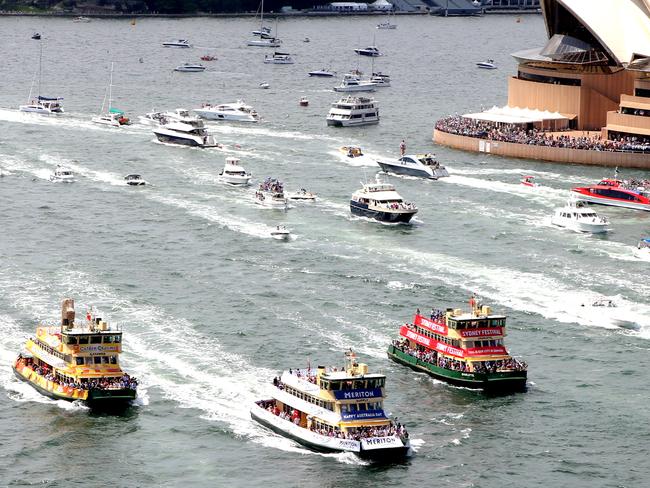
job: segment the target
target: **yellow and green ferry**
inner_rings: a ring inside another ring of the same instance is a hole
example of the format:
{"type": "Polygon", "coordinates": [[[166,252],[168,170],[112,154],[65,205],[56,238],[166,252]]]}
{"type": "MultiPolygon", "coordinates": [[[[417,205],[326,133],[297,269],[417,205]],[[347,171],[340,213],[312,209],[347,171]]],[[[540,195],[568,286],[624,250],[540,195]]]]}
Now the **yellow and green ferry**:
{"type": "Polygon", "coordinates": [[[474,297],[470,301],[470,312],[464,312],[460,309],[432,310],[431,316],[425,317],[417,311],[412,323],[406,323],[399,328],[400,339],[394,341],[388,348],[388,358],[419,371],[424,372],[435,378],[454,385],[491,392],[513,392],[526,390],[527,372],[527,363],[510,356],[503,341],[506,334],[506,316],[493,314],[489,306],[477,306],[474,297]]]}
{"type": "Polygon", "coordinates": [[[63,300],[61,324],[56,326],[41,326],[37,327],[35,336],[29,339],[13,365],[13,369],[17,378],[28,383],[40,393],[53,399],[71,401],[82,401],[92,408],[111,408],[128,406],[137,396],[137,380],[124,372],[119,365],[119,355],[122,351],[122,331],[111,327],[91,311],[86,316],[86,320],[75,322],[74,300],[68,298],[63,300]]]}

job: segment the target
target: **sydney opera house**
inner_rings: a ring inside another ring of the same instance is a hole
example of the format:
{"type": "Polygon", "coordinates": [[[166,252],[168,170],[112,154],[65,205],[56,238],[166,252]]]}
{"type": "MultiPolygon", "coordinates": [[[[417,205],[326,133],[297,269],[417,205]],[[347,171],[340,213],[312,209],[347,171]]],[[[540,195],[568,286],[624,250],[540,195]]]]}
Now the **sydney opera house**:
{"type": "Polygon", "coordinates": [[[521,51],[513,54],[518,63],[518,72],[508,80],[508,105],[480,112],[445,118],[437,121],[434,131],[434,141],[439,144],[466,150],[509,156],[560,162],[630,167],[650,169],[650,0],[542,0],[542,10],[549,39],[544,47],[521,51]]]}

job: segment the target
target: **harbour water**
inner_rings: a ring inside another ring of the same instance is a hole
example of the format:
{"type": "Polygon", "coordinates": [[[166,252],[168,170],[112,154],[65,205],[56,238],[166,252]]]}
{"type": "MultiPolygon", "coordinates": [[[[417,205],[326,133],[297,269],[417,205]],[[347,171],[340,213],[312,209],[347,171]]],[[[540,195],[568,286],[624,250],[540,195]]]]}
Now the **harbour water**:
{"type": "MultiPolygon", "coordinates": [[[[278,32],[295,65],[264,65],[265,49],[244,46],[256,24],[250,19],[106,20],[82,24],[66,19],[1,17],[0,166],[6,176],[0,179],[0,486],[291,486],[312,487],[383,486],[519,487],[523,486],[638,487],[647,483],[647,402],[650,335],[649,265],[632,254],[638,238],[650,234],[650,214],[617,209],[596,209],[611,219],[613,231],[603,236],[586,236],[551,227],[552,210],[565,202],[570,187],[611,175],[609,169],[560,165],[471,154],[435,147],[430,138],[436,118],[505,103],[507,79],[517,68],[509,53],[545,42],[545,30],[540,16],[496,16],[479,19],[398,18],[395,31],[376,31],[377,18],[283,19],[278,32]],[[405,465],[372,467],[352,456],[315,454],[251,422],[248,403],[266,396],[271,378],[284,368],[339,363],[350,346],[375,370],[388,374],[388,409],[408,426],[416,452],[405,465]],[[57,320],[61,298],[74,296],[79,311],[92,304],[125,330],[123,367],[141,380],[140,400],[124,417],[92,415],[82,406],[48,400],[14,378],[9,365],[39,321],[57,320]],[[448,386],[388,361],[385,347],[417,308],[465,306],[472,291],[509,318],[508,348],[529,363],[529,392],[496,398],[448,386]],[[152,110],[245,100],[259,111],[263,121],[257,125],[209,125],[224,149],[201,150],[157,144],[150,129],[137,124],[117,130],[91,124],[104,96],[111,61],[115,63],[114,104],[133,118],[152,110]],[[387,176],[404,198],[420,208],[412,226],[388,226],[349,216],[349,196],[379,170],[377,166],[344,157],[337,148],[357,143],[372,157],[395,157],[404,138],[409,152],[434,152],[453,175],[437,182],[387,176]],[[353,129],[327,128],[324,115],[339,96],[331,90],[336,80],[307,78],[307,71],[329,66],[341,73],[357,67],[369,73],[371,60],[355,57],[352,49],[373,43],[386,54],[375,61],[375,69],[391,74],[393,86],[376,92],[382,119],[378,126],[353,129]],[[295,204],[286,212],[263,209],[253,203],[254,189],[225,187],[216,178],[227,156],[237,156],[258,182],[269,176],[281,179],[289,191],[304,187],[320,196],[314,204],[295,204]],[[64,97],[65,116],[52,118],[20,113],[38,64],[38,42],[29,38],[36,31],[43,33],[42,95],[64,97]],[[219,57],[205,73],[173,73],[172,68],[210,52],[219,57]],[[58,163],[71,168],[79,178],[73,185],[53,184],[47,179],[58,163]],[[275,225],[287,225],[295,237],[286,244],[269,238],[275,225]],[[197,48],[186,50],[161,48],[162,41],[187,37],[197,48]],[[140,173],[152,186],[129,188],[121,179],[127,173],[140,173]],[[588,305],[601,296],[616,301],[616,309],[595,309],[588,305]],[[519,184],[522,174],[534,175],[542,186],[534,189],[519,184]],[[499,70],[477,70],[474,62],[494,58],[499,70]],[[297,105],[302,95],[309,97],[309,108],[297,105]]],[[[648,177],[640,171],[625,171],[625,177],[648,177]]]]}

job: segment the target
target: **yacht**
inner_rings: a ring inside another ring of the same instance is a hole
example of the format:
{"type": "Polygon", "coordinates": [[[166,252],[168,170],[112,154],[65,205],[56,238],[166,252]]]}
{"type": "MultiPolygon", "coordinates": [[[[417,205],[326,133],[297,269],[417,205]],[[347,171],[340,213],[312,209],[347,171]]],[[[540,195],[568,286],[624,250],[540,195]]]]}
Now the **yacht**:
{"type": "Polygon", "coordinates": [[[260,185],[254,196],[256,203],[263,206],[282,209],[287,209],[287,199],[284,193],[283,183],[277,179],[267,178],[260,185]]]}
{"type": "Polygon", "coordinates": [[[376,46],[369,46],[365,48],[362,48],[354,49],[354,52],[360,55],[364,56],[375,57],[382,56],[382,54],[376,46]]]}
{"type": "Polygon", "coordinates": [[[155,110],[145,114],[138,117],[140,123],[146,125],[155,126],[161,124],[165,120],[164,116],[164,112],[160,112],[155,110]]]}
{"type": "Polygon", "coordinates": [[[614,178],[615,179],[603,179],[598,184],[585,187],[571,188],[575,198],[589,203],[614,206],[640,210],[650,211],[650,181],[625,181],[614,178]]]}
{"type": "Polygon", "coordinates": [[[565,207],[556,209],[551,221],[553,225],[571,230],[588,233],[602,233],[608,231],[609,222],[606,218],[598,216],[593,210],[589,209],[584,202],[570,198],[565,207]]]}
{"type": "MultiPolygon", "coordinates": [[[[264,26],[264,1],[262,0],[258,10],[260,13],[260,29],[251,32],[260,39],[250,39],[247,43],[248,46],[268,47],[278,47],[281,45],[282,41],[273,35],[271,28],[264,26]]],[[[276,25],[276,32],[277,30],[277,23],[276,25]]]]}
{"type": "Polygon", "coordinates": [[[192,115],[187,109],[178,108],[173,111],[169,111],[163,112],[155,110],[139,117],[140,122],[146,125],[155,126],[166,123],[170,121],[177,121],[197,125],[202,124],[202,120],[197,117],[192,115]]]}
{"type": "Polygon", "coordinates": [[[327,125],[340,126],[346,127],[349,126],[358,126],[375,124],[379,123],[379,109],[376,101],[371,98],[347,96],[332,104],[332,106],[327,116],[327,125]]]}
{"type": "Polygon", "coordinates": [[[386,160],[382,161],[378,160],[377,163],[384,172],[432,179],[437,180],[438,178],[450,176],[447,169],[435,160],[435,156],[428,154],[422,155],[405,155],[396,160],[386,160]]]}
{"type": "Polygon", "coordinates": [[[291,234],[289,230],[283,225],[279,225],[274,229],[270,232],[271,237],[277,240],[288,241],[290,238],[291,234]]]}
{"type": "Polygon", "coordinates": [[[376,90],[377,84],[369,80],[363,80],[356,76],[350,74],[346,74],[339,84],[332,89],[338,92],[372,92],[376,90]]]}
{"type": "Polygon", "coordinates": [[[114,63],[111,63],[111,66],[109,80],[109,84],[102,105],[99,115],[92,118],[91,120],[95,123],[116,127],[120,127],[126,125],[130,125],[131,123],[129,119],[122,110],[112,107],[112,86],[114,63]]]}
{"type": "Polygon", "coordinates": [[[300,201],[314,202],[318,196],[314,193],[307,190],[303,188],[298,191],[294,192],[288,192],[286,195],[289,200],[300,201]]]}
{"type": "Polygon", "coordinates": [[[478,68],[487,69],[497,69],[497,67],[492,59],[488,59],[488,60],[480,62],[477,62],[476,65],[478,68]]]}
{"type": "Polygon", "coordinates": [[[221,147],[211,134],[210,136],[201,121],[201,125],[177,121],[171,121],[165,124],[162,124],[152,130],[160,142],[207,148],[212,147],[221,147]]]}
{"type": "Polygon", "coordinates": [[[370,78],[371,82],[375,83],[378,88],[383,87],[390,87],[391,83],[389,75],[379,72],[373,72],[370,78]]]}
{"type": "Polygon", "coordinates": [[[250,106],[245,104],[242,100],[238,100],[237,102],[218,105],[205,104],[199,109],[192,110],[200,117],[211,120],[218,120],[244,122],[259,122],[259,117],[256,111],[250,106]]]}
{"type": "Polygon", "coordinates": [[[186,63],[184,64],[176,67],[173,71],[180,72],[202,72],[206,70],[206,66],[200,65],[202,64],[196,64],[186,63]]]}
{"type": "Polygon", "coordinates": [[[410,443],[408,433],[403,425],[396,423],[384,409],[386,375],[370,373],[366,364],[358,362],[352,350],[346,353],[344,367],[292,368],[273,379],[273,387],[268,397],[253,404],[250,412],[252,419],[279,434],[294,440],[310,449],[321,452],[350,453],[374,461],[394,462],[403,460],[410,452],[410,443]]]}
{"type": "Polygon", "coordinates": [[[329,69],[323,68],[324,69],[311,71],[307,74],[312,77],[334,77],[336,74],[336,72],[329,69]]]}
{"type": "Polygon", "coordinates": [[[264,62],[266,64],[294,64],[294,61],[290,54],[286,53],[279,52],[275,52],[271,55],[265,55],[264,62]]]}
{"type": "Polygon", "coordinates": [[[162,44],[164,47],[185,48],[191,48],[192,46],[189,42],[188,40],[183,39],[179,39],[179,40],[163,42],[162,44]]]}
{"type": "Polygon", "coordinates": [[[60,165],[57,165],[52,175],[50,175],[50,181],[54,182],[71,183],[76,182],[74,174],[71,170],[60,165]]]}
{"type": "Polygon", "coordinates": [[[371,218],[381,222],[392,223],[408,223],[418,210],[414,204],[404,202],[401,196],[396,192],[395,188],[392,184],[382,183],[378,176],[375,183],[363,184],[362,188],[353,193],[350,203],[350,208],[353,215],[371,218]]]}
{"type": "Polygon", "coordinates": [[[64,111],[61,105],[63,98],[57,97],[49,97],[41,96],[41,92],[43,47],[43,43],[40,43],[39,60],[37,75],[32,81],[28,98],[29,102],[25,105],[18,106],[21,112],[27,112],[45,115],[58,114],[63,114],[64,111]],[[34,90],[34,85],[37,81],[37,95],[36,99],[31,98],[34,90]]]}
{"type": "Polygon", "coordinates": [[[138,174],[129,174],[124,177],[124,179],[126,184],[130,186],[143,186],[147,185],[147,182],[138,174]]]}
{"type": "Polygon", "coordinates": [[[251,179],[251,173],[247,172],[240,164],[240,160],[233,157],[228,157],[225,162],[225,166],[219,174],[222,181],[229,184],[237,186],[244,186],[249,184],[251,179]]]}

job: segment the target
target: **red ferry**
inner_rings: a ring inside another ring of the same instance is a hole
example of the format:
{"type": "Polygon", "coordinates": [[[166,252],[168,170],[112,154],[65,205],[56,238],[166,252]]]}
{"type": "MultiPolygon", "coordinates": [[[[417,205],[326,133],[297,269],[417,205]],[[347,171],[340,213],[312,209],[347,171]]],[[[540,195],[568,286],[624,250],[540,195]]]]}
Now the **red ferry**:
{"type": "Polygon", "coordinates": [[[584,187],[576,187],[571,189],[575,197],[579,200],[595,204],[608,205],[646,211],[650,211],[650,187],[644,182],[639,186],[637,186],[625,181],[617,179],[604,179],[597,184],[584,187]]]}

